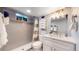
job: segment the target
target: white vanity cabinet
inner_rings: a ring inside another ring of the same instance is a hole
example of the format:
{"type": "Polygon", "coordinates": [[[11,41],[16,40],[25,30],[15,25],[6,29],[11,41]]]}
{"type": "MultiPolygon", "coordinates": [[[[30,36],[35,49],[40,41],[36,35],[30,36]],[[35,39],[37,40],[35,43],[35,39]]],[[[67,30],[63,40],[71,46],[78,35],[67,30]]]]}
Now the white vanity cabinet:
{"type": "Polygon", "coordinates": [[[64,41],[55,39],[56,38],[45,37],[41,36],[40,39],[43,43],[43,51],[75,51],[76,49],[76,44],[69,42],[64,41]]]}

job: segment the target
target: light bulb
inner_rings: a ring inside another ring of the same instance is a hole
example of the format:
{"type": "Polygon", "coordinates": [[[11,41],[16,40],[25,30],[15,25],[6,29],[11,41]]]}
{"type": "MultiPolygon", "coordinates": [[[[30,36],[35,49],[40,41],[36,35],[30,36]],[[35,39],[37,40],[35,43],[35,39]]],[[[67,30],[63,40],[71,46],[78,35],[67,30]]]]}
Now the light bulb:
{"type": "Polygon", "coordinates": [[[31,10],[25,10],[29,13],[31,13],[31,10]]]}
{"type": "Polygon", "coordinates": [[[59,18],[59,14],[57,13],[56,12],[56,17],[59,18]]]}

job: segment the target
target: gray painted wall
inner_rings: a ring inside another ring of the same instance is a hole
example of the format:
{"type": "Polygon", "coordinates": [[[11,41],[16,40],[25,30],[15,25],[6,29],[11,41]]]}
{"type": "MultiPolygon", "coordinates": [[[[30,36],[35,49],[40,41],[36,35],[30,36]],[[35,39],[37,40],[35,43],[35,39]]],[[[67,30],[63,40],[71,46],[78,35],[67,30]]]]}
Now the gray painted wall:
{"type": "Polygon", "coordinates": [[[15,12],[9,9],[4,8],[4,10],[8,11],[10,16],[10,24],[6,26],[6,28],[8,35],[8,41],[7,45],[6,45],[0,49],[0,50],[5,51],[6,50],[10,50],[18,47],[28,43],[32,41],[33,25],[29,24],[25,22],[23,23],[17,23],[12,21],[16,20],[16,17],[15,12]]]}

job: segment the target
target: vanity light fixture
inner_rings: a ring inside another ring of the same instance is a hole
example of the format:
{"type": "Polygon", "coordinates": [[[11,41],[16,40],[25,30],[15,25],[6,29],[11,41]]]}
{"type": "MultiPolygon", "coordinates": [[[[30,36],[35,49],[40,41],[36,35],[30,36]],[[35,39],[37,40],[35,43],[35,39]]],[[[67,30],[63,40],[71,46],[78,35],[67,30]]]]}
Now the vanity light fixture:
{"type": "Polygon", "coordinates": [[[53,13],[50,18],[55,19],[56,17],[55,13],[54,15],[53,13]]]}
{"type": "Polygon", "coordinates": [[[59,16],[61,16],[57,13],[56,12],[56,16],[59,20],[59,16]]]}
{"type": "Polygon", "coordinates": [[[55,18],[59,19],[60,17],[64,17],[65,13],[66,14],[64,10],[62,9],[63,10],[59,10],[52,14],[51,17],[51,18],[55,19],[55,18]]]}
{"type": "Polygon", "coordinates": [[[56,18],[54,14],[53,17],[54,20],[56,18]]]}
{"type": "Polygon", "coordinates": [[[60,15],[62,17],[64,17],[64,14],[61,10],[60,15]]]}

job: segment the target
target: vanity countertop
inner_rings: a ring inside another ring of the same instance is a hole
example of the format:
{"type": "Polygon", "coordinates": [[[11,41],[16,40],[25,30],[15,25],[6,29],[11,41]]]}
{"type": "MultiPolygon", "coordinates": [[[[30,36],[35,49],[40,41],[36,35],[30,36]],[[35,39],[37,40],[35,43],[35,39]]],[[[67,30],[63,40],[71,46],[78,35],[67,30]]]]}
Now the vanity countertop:
{"type": "Polygon", "coordinates": [[[40,36],[52,38],[56,38],[54,39],[59,40],[65,41],[71,43],[76,44],[75,38],[74,40],[72,37],[65,37],[61,36],[63,37],[58,37],[47,34],[43,34],[45,35],[38,35],[40,36]]]}

